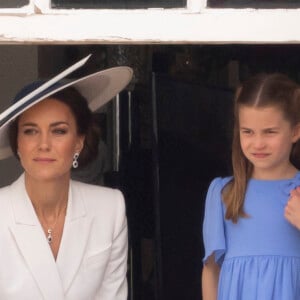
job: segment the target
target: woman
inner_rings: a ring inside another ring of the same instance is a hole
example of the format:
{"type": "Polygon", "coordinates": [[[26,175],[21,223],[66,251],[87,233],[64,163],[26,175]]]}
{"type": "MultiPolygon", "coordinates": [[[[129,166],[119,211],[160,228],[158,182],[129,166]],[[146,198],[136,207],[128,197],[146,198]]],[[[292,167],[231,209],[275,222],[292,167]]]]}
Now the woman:
{"type": "Polygon", "coordinates": [[[9,186],[0,189],[0,299],[47,299],[51,300],[68,299],[77,300],[95,299],[108,300],[127,299],[126,269],[127,263],[127,227],[124,200],[120,191],[86,184],[70,180],[70,170],[88,164],[97,154],[98,139],[93,125],[91,109],[96,110],[114,96],[129,83],[133,71],[125,66],[98,72],[67,84],[51,83],[59,78],[46,83],[38,82],[23,89],[17,97],[19,101],[0,116],[0,154],[1,158],[7,157],[12,152],[17,156],[24,170],[20,178],[9,186]],[[7,146],[10,142],[11,152],[7,146]]]}

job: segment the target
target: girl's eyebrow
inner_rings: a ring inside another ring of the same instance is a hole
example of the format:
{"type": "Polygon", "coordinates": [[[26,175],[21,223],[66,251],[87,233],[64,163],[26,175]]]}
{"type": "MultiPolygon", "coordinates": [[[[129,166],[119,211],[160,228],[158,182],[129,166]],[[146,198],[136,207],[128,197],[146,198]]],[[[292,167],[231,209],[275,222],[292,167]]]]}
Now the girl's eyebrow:
{"type": "Polygon", "coordinates": [[[240,129],[247,129],[249,130],[252,129],[244,126],[240,126],[240,129]]]}
{"type": "Polygon", "coordinates": [[[279,130],[279,127],[273,126],[275,127],[270,127],[262,129],[265,131],[270,130],[279,130]]]}
{"type": "MultiPolygon", "coordinates": [[[[277,130],[281,127],[275,126],[273,127],[267,127],[262,129],[263,131],[268,130],[277,130]]],[[[240,129],[245,129],[250,130],[252,129],[244,126],[241,126],[240,129]]]]}

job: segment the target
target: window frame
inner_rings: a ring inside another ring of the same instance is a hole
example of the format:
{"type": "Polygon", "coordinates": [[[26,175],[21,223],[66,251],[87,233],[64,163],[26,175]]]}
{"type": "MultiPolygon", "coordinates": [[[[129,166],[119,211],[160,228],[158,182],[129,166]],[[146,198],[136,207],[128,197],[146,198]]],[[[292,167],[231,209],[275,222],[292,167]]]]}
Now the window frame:
{"type": "MultiPolygon", "coordinates": [[[[34,6],[38,7],[38,9],[44,13],[53,13],[57,14],[64,13],[70,10],[71,9],[52,9],[51,6],[51,0],[30,0],[31,3],[32,1],[34,6]]],[[[199,11],[201,7],[202,8],[206,7],[207,0],[187,0],[187,7],[185,8],[174,8],[177,10],[186,10],[190,11],[191,10],[195,10],[195,9],[199,11]]],[[[82,9],[74,9],[72,10],[73,12],[71,13],[82,13],[82,9]]],[[[99,11],[101,9],[95,9],[97,10],[91,9],[87,9],[84,11],[91,12],[99,11]]],[[[151,11],[151,9],[155,10],[157,9],[159,10],[164,8],[150,8],[151,11]]],[[[146,11],[149,9],[138,9],[141,10],[146,11]]],[[[108,11],[111,9],[102,9],[108,11]]],[[[123,10],[119,10],[123,12],[125,11],[123,10]]],[[[165,9],[168,10],[173,10],[171,9],[165,9]]],[[[131,10],[125,10],[128,11],[133,11],[131,10]]]]}
{"type": "Polygon", "coordinates": [[[137,9],[133,10],[99,9],[50,9],[50,0],[31,0],[28,6],[15,9],[0,9],[0,28],[2,28],[0,36],[0,43],[7,44],[25,43],[38,44],[140,44],[221,44],[244,43],[252,44],[261,43],[286,43],[291,44],[300,42],[300,9],[228,9],[206,8],[207,0],[187,0],[187,7],[178,9],[137,9]]]}

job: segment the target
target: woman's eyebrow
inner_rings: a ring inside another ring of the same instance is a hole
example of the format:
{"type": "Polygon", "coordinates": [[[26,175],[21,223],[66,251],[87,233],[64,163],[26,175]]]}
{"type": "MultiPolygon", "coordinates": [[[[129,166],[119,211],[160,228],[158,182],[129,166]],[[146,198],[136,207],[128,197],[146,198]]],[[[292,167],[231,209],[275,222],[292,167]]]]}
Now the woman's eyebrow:
{"type": "Polygon", "coordinates": [[[52,123],[51,122],[50,126],[53,127],[61,125],[69,125],[69,123],[65,121],[60,121],[52,123]]]}
{"type": "Polygon", "coordinates": [[[31,126],[35,127],[38,125],[35,123],[31,122],[27,122],[25,123],[21,124],[23,123],[19,124],[24,127],[25,126],[31,126]]]}
{"type": "MultiPolygon", "coordinates": [[[[50,124],[50,127],[53,127],[61,125],[69,125],[69,123],[65,121],[56,121],[58,122],[54,122],[50,124]]],[[[27,122],[19,125],[23,126],[21,127],[27,126],[38,127],[38,124],[37,124],[33,122],[27,122]]]]}

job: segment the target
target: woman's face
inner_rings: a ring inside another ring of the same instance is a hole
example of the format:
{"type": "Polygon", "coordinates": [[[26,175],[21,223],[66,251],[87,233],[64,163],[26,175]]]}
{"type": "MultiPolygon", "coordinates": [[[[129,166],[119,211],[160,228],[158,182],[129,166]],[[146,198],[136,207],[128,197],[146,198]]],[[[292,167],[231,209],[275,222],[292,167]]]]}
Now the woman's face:
{"type": "Polygon", "coordinates": [[[39,181],[45,181],[61,179],[70,177],[70,171],[72,164],[73,156],[76,152],[80,152],[83,146],[84,137],[78,135],[76,123],[75,119],[69,107],[65,104],[53,98],[49,98],[35,105],[22,114],[19,118],[18,125],[17,145],[19,158],[27,176],[39,181]]]}
{"type": "Polygon", "coordinates": [[[275,107],[268,107],[260,108],[241,106],[239,110],[240,134],[240,141],[242,150],[247,159],[254,165],[254,176],[258,178],[276,178],[284,176],[291,167],[289,159],[293,143],[295,143],[299,138],[300,134],[299,125],[293,127],[283,116],[283,114],[279,108],[275,107]]]}

